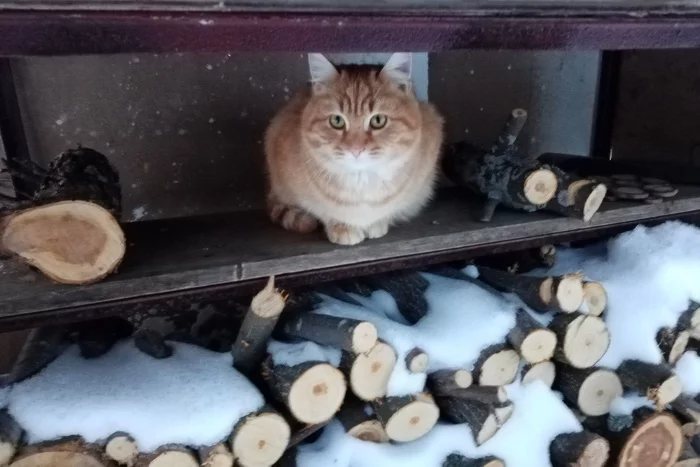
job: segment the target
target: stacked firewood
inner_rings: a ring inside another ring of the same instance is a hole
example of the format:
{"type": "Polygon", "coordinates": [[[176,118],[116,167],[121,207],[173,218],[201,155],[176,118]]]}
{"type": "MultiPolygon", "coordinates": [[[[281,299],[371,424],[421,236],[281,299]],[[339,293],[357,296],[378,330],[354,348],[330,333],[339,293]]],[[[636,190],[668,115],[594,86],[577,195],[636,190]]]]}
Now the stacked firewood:
{"type": "MultiPolygon", "coordinates": [[[[244,314],[232,346],[233,367],[257,386],[269,403],[238,421],[228,438],[212,446],[165,445],[151,452],[142,452],[129,433],[117,433],[96,443],[73,438],[25,446],[21,444],[22,430],[7,412],[0,412],[0,466],[25,467],[83,465],[87,466],[184,467],[270,466],[278,462],[286,451],[324,427],[335,417],[351,437],[378,443],[414,441],[428,433],[439,420],[469,426],[475,446],[485,444],[506,424],[516,408],[504,387],[518,380],[523,385],[538,380],[561,392],[567,405],[578,415],[585,430],[561,434],[549,442],[553,466],[603,467],[610,458],[626,466],[672,466],[680,458],[686,467],[700,460],[700,403],[681,394],[681,383],[671,369],[688,347],[700,346],[694,339],[700,337],[700,306],[692,302],[675,327],[660,330],[656,340],[667,362],[659,365],[627,360],[614,370],[595,366],[607,351],[610,337],[603,318],[607,304],[606,288],[575,273],[548,277],[525,276],[481,266],[476,279],[459,269],[440,267],[430,272],[475,284],[495,294],[517,297],[524,305],[515,313],[515,324],[503,342],[494,342],[485,348],[470,367],[429,369],[430,355],[417,346],[403,357],[385,340],[371,320],[348,319],[313,312],[315,294],[299,295],[292,300],[275,288],[273,279],[255,296],[244,314]],[[340,362],[305,361],[292,365],[280,364],[267,349],[272,338],[292,344],[310,342],[335,349],[341,354],[340,362]],[[401,396],[389,394],[389,379],[397,367],[414,374],[426,374],[425,390],[401,396]],[[650,407],[641,407],[628,416],[610,415],[611,403],[625,391],[638,393],[648,398],[650,407]]],[[[315,291],[360,308],[360,299],[381,290],[393,297],[403,324],[414,325],[430,312],[425,294],[430,282],[420,273],[405,272],[370,277],[319,288],[315,291]]],[[[135,342],[140,349],[159,359],[171,355],[163,338],[152,332],[135,332],[135,342]]],[[[453,453],[445,459],[444,466],[471,465],[503,466],[498,458],[468,459],[453,453]]],[[[80,342],[83,354],[109,350],[83,338],[80,342]]]]}

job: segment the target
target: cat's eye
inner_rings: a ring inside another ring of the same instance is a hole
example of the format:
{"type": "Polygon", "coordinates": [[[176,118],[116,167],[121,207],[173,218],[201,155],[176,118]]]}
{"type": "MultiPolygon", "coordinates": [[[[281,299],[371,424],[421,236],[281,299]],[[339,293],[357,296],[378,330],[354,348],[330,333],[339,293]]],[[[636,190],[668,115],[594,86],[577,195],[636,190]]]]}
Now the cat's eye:
{"type": "Polygon", "coordinates": [[[371,117],[370,121],[370,125],[372,129],[380,129],[384,127],[386,125],[387,121],[387,116],[382,114],[376,114],[371,117]]]}
{"type": "Polygon", "coordinates": [[[335,129],[343,129],[345,126],[345,122],[344,118],[340,115],[336,114],[330,116],[329,120],[329,124],[335,129]]]}

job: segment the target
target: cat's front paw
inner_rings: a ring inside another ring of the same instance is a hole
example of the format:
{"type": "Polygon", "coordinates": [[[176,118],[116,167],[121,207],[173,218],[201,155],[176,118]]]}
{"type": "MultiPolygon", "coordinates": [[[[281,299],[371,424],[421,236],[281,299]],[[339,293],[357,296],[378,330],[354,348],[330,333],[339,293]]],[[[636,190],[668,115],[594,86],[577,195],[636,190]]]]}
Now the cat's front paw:
{"type": "Polygon", "coordinates": [[[380,238],[384,236],[388,233],[389,227],[389,223],[385,221],[380,221],[368,227],[365,231],[367,238],[372,239],[380,238]]]}
{"type": "Polygon", "coordinates": [[[316,218],[301,209],[279,203],[271,204],[269,214],[272,221],[279,224],[287,230],[302,233],[309,233],[315,231],[318,227],[318,222],[316,218]]]}
{"type": "Polygon", "coordinates": [[[342,245],[354,245],[360,243],[365,239],[365,235],[362,230],[340,223],[328,223],[325,228],[327,236],[330,242],[342,245]]]}

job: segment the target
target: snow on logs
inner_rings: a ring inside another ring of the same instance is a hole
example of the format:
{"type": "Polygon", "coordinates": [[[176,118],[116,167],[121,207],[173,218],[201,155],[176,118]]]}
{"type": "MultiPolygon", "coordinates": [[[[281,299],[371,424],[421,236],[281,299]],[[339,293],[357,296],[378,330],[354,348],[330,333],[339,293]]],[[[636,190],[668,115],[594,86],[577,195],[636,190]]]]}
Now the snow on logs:
{"type": "Polygon", "coordinates": [[[40,271],[57,282],[68,284],[87,284],[99,281],[114,271],[120,263],[125,253],[126,245],[124,234],[118,222],[121,216],[121,191],[118,175],[105,156],[91,149],[80,148],[64,152],[51,162],[38,189],[28,201],[0,201],[0,253],[5,253],[15,257],[40,271]]]}

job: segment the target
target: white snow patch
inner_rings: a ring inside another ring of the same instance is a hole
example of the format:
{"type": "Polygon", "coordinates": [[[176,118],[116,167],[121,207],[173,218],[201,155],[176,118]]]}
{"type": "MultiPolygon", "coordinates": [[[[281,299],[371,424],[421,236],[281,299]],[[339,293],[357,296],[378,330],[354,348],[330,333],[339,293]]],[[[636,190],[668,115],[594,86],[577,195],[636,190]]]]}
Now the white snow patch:
{"type": "Polygon", "coordinates": [[[212,25],[214,24],[214,20],[209,20],[203,19],[199,21],[199,24],[205,26],[212,25]]]}
{"type": "Polygon", "coordinates": [[[417,467],[440,466],[449,454],[455,452],[470,457],[494,455],[503,459],[508,467],[549,467],[549,442],[560,433],[581,431],[581,426],[567,407],[542,382],[534,382],[526,387],[513,390],[511,395],[515,408],[512,416],[493,438],[479,447],[475,446],[467,424],[450,425],[439,424],[425,436],[414,442],[405,444],[377,444],[358,440],[346,435],[339,422],[333,421],[316,443],[298,448],[297,463],[298,467],[326,467],[330,465],[337,467],[372,466],[393,467],[417,467]]]}
{"type": "Polygon", "coordinates": [[[611,404],[610,410],[610,414],[614,416],[620,416],[631,415],[634,410],[643,407],[647,407],[654,408],[653,403],[646,397],[635,395],[625,395],[625,396],[614,399],[611,404]]]}
{"type": "Polygon", "coordinates": [[[0,388],[0,409],[5,407],[8,405],[9,397],[10,387],[3,387],[5,388],[0,388]]]}
{"type": "Polygon", "coordinates": [[[305,362],[314,361],[327,362],[336,367],[339,366],[341,358],[341,350],[330,347],[322,346],[308,341],[296,343],[286,343],[270,339],[267,349],[270,354],[275,365],[279,365],[294,366],[305,362]]]}
{"type": "MultiPolygon", "coordinates": [[[[429,355],[428,372],[443,368],[471,368],[482,350],[490,345],[503,342],[515,321],[515,306],[500,296],[495,296],[476,285],[463,281],[427,274],[423,275],[431,283],[424,295],[429,305],[429,313],[413,326],[409,326],[387,317],[386,296],[372,294],[368,308],[355,306],[326,297],[317,312],[347,318],[370,321],[377,327],[379,337],[389,343],[397,352],[397,362],[403,362],[408,352],[417,346],[429,355]]],[[[398,363],[388,382],[388,395],[404,395],[422,391],[425,384],[425,374],[414,374],[409,372],[404,364],[398,363]]]]}
{"type": "Polygon", "coordinates": [[[141,206],[134,208],[132,211],[132,216],[133,220],[139,220],[146,216],[148,213],[145,207],[146,206],[141,206]]]}
{"type": "Polygon", "coordinates": [[[680,314],[687,309],[689,299],[698,300],[700,296],[700,257],[696,254],[700,246],[700,228],[676,221],[672,221],[653,228],[640,226],[611,240],[607,243],[583,249],[559,249],[554,269],[541,274],[554,275],[582,271],[587,277],[602,283],[608,293],[608,307],[605,318],[611,339],[610,347],[598,365],[616,369],[624,359],[636,359],[652,363],[661,363],[662,356],[655,339],[658,328],[675,326],[680,314]]]}
{"type": "Polygon", "coordinates": [[[240,418],[259,409],[265,401],[255,386],[231,367],[231,356],[227,353],[220,354],[182,343],[170,343],[174,348],[174,355],[164,360],[157,360],[141,352],[130,341],[116,345],[107,355],[97,359],[82,359],[77,347],[73,346],[36,376],[13,386],[9,398],[9,411],[26,431],[29,444],[71,435],[78,435],[93,443],[118,431],[123,431],[132,435],[143,452],[151,451],[164,444],[175,443],[196,446],[214,444],[228,436],[240,418]]]}
{"type": "Polygon", "coordinates": [[[696,352],[688,351],[679,359],[676,365],[675,372],[681,379],[684,393],[695,396],[693,395],[700,393],[700,358],[696,352]]]}
{"type": "Polygon", "coordinates": [[[467,275],[475,279],[478,279],[479,275],[479,273],[478,268],[474,265],[468,265],[461,271],[463,272],[467,275]]]}

